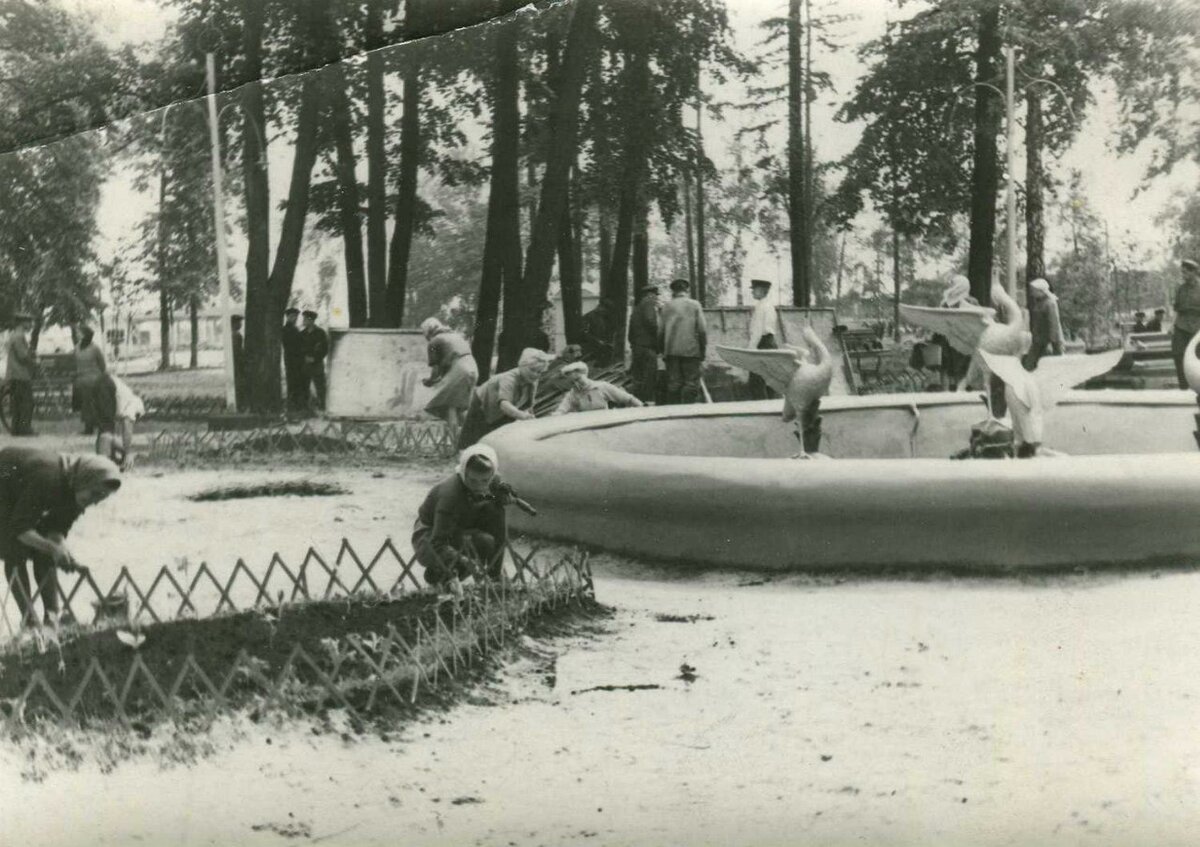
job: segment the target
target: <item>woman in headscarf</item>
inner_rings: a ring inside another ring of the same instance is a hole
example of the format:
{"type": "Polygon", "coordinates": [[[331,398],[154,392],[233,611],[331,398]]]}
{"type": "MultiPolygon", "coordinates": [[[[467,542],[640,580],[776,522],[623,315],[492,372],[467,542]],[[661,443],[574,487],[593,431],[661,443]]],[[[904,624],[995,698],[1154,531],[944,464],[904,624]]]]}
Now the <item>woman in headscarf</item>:
{"type": "Polygon", "coordinates": [[[1029,282],[1029,327],[1032,338],[1031,346],[1024,358],[1023,363],[1026,369],[1031,371],[1036,369],[1039,359],[1046,355],[1063,355],[1063,335],[1057,297],[1051,290],[1049,284],[1045,279],[1040,278],[1029,282]]]}
{"type": "Polygon", "coordinates": [[[0,557],[4,560],[6,580],[24,618],[31,625],[38,623],[32,602],[34,595],[26,565],[32,559],[34,577],[47,624],[57,619],[59,608],[59,593],[56,569],[70,571],[82,569],[64,543],[65,537],[85,509],[103,500],[121,486],[118,467],[108,459],[94,455],[73,455],[22,447],[0,448],[0,557]]]}
{"type": "Polygon", "coordinates": [[[445,421],[455,428],[459,427],[470,404],[471,396],[478,379],[478,369],[467,340],[460,334],[452,330],[434,316],[421,323],[421,329],[427,341],[428,359],[432,374],[422,382],[427,386],[438,386],[438,390],[425,407],[426,412],[445,421]]]}
{"type": "Polygon", "coordinates": [[[464,449],[473,445],[486,434],[514,420],[527,420],[535,417],[531,410],[535,400],[539,380],[546,372],[553,357],[548,353],[527,347],[522,353],[516,368],[495,375],[475,389],[459,436],[458,447],[464,449]]]}
{"type": "Polygon", "coordinates": [[[432,586],[446,585],[457,595],[461,590],[459,581],[474,574],[476,565],[483,566],[489,578],[498,579],[501,575],[503,557],[507,536],[505,509],[512,490],[501,482],[498,472],[498,457],[489,445],[476,444],[462,451],[455,473],[431,488],[419,509],[413,529],[412,544],[417,560],[425,567],[425,582],[432,586]]]}
{"type": "MultiPolygon", "coordinates": [[[[971,356],[956,351],[946,337],[936,333],[930,340],[941,348],[941,355],[943,382],[954,388],[967,373],[971,362],[971,356]]],[[[970,295],[970,284],[968,278],[962,275],[954,275],[944,290],[939,307],[957,309],[967,306],[979,306],[978,301],[970,295]]]]}
{"type": "Polygon", "coordinates": [[[561,369],[561,373],[570,380],[570,387],[553,413],[557,415],[579,412],[608,409],[613,406],[624,407],[640,407],[644,405],[641,400],[619,387],[608,382],[590,379],[587,363],[579,361],[568,364],[561,369]]]}
{"type": "Polygon", "coordinates": [[[97,415],[95,407],[95,388],[101,376],[107,372],[105,357],[99,345],[94,343],[94,332],[90,327],[84,326],[79,329],[79,341],[74,353],[74,365],[75,371],[74,388],[86,434],[91,434],[97,425],[97,415]]]}

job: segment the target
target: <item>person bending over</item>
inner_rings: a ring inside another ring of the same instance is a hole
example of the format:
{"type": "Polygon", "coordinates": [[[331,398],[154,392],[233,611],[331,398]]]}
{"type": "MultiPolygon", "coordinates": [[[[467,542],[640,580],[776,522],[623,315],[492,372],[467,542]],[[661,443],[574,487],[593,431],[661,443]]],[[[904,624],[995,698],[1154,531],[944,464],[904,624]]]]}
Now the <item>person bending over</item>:
{"type": "Polygon", "coordinates": [[[507,535],[505,507],[516,494],[499,477],[497,455],[489,445],[477,444],[462,451],[456,472],[430,489],[420,508],[413,528],[412,543],[416,558],[425,569],[425,580],[430,586],[448,587],[456,594],[461,592],[460,580],[476,574],[479,567],[489,579],[501,578],[507,535]]]}
{"type": "Polygon", "coordinates": [[[570,380],[570,386],[553,414],[560,415],[577,412],[608,409],[613,406],[624,407],[640,407],[644,405],[642,401],[620,387],[604,381],[590,379],[587,363],[575,362],[562,367],[561,373],[570,380]]]}

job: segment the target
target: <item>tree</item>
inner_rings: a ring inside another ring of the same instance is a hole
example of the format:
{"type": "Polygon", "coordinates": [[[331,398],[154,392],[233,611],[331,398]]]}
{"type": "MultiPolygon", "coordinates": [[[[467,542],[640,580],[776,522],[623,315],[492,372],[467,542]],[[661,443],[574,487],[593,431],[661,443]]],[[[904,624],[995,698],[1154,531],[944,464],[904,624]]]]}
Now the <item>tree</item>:
{"type": "Polygon", "coordinates": [[[0,155],[0,211],[6,224],[0,230],[0,315],[24,308],[34,315],[34,344],[44,324],[80,321],[90,316],[99,303],[92,242],[97,230],[96,213],[109,160],[101,135],[84,131],[106,120],[119,68],[82,21],[54,5],[3,0],[0,7],[0,144],[6,152],[0,155]]]}

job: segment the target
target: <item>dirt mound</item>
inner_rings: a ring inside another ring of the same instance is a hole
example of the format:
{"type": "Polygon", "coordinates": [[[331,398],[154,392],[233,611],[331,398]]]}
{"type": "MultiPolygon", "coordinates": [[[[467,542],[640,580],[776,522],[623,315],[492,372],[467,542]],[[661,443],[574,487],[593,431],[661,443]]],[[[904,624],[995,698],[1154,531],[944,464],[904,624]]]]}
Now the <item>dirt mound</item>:
{"type": "Polygon", "coordinates": [[[331,483],[322,483],[305,480],[293,480],[253,485],[235,485],[208,489],[188,498],[196,502],[205,502],[266,497],[289,496],[333,496],[348,493],[344,487],[331,483]]]}

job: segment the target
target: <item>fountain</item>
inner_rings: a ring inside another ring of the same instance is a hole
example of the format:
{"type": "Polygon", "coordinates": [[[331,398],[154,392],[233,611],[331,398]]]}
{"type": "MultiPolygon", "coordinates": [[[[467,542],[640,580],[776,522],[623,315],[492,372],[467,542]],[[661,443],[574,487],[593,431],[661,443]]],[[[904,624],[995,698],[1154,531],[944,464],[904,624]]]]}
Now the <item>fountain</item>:
{"type": "Polygon", "coordinates": [[[999,569],[1196,561],[1200,551],[1200,459],[1194,439],[1196,399],[1189,391],[1069,391],[1045,422],[1046,442],[1067,456],[1021,460],[951,460],[985,410],[978,395],[949,393],[827,397],[822,400],[822,452],[834,461],[796,462],[792,428],[779,422],[782,400],[592,412],[509,425],[486,437],[499,454],[505,477],[542,510],[536,521],[515,515],[517,528],[653,560],[672,560],[692,565],[807,570],[828,568],[999,569]]]}

